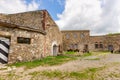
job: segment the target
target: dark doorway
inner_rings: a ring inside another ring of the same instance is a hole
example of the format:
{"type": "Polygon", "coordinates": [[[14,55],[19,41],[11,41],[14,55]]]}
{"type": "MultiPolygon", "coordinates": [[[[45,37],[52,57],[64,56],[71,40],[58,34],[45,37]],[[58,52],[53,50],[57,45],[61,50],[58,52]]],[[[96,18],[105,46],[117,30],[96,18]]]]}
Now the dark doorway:
{"type": "Polygon", "coordinates": [[[108,50],[112,52],[110,53],[113,53],[114,49],[113,45],[108,45],[108,50]]]}
{"type": "Polygon", "coordinates": [[[88,46],[87,44],[83,47],[87,50],[88,50],[88,46]]]}
{"type": "Polygon", "coordinates": [[[58,46],[57,45],[53,45],[53,56],[57,56],[58,50],[58,46]]]}
{"type": "Polygon", "coordinates": [[[85,52],[89,52],[87,43],[85,46],[84,44],[84,48],[83,53],[85,52]]]}

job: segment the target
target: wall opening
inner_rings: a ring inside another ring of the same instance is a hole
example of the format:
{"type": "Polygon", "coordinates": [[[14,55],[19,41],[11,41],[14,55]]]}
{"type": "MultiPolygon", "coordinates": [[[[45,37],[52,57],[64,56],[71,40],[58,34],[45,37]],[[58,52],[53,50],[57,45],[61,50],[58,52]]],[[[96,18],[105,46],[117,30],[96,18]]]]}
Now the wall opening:
{"type": "Polygon", "coordinates": [[[10,41],[8,38],[0,37],[0,63],[4,64],[7,63],[8,63],[8,55],[9,51],[10,41]]]}
{"type": "Polygon", "coordinates": [[[108,50],[111,51],[114,49],[113,46],[114,45],[108,45],[108,50]]]}
{"type": "Polygon", "coordinates": [[[53,46],[53,56],[57,56],[58,51],[58,47],[55,43],[53,46]]]}
{"type": "Polygon", "coordinates": [[[57,55],[59,52],[59,43],[58,45],[56,41],[53,41],[52,43],[51,50],[52,54],[50,55],[54,56],[58,56],[57,55]]]}

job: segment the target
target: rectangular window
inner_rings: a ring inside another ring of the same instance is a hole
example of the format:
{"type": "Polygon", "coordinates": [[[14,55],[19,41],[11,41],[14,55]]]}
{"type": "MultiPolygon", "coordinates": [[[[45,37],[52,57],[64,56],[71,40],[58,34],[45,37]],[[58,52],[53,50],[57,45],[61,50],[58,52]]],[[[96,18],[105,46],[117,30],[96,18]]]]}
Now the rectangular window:
{"type": "Polygon", "coordinates": [[[95,44],[95,48],[98,48],[98,44],[95,44]]]}
{"type": "Polygon", "coordinates": [[[103,48],[103,44],[100,44],[100,48],[103,48]]]}
{"type": "Polygon", "coordinates": [[[74,49],[78,49],[78,45],[76,43],[74,46],[74,49]]]}
{"type": "Polygon", "coordinates": [[[31,38],[18,37],[17,38],[17,43],[28,44],[32,43],[31,42],[31,38]]]}
{"type": "Polygon", "coordinates": [[[83,48],[88,49],[88,45],[87,44],[83,46],[85,47],[83,48]]]}

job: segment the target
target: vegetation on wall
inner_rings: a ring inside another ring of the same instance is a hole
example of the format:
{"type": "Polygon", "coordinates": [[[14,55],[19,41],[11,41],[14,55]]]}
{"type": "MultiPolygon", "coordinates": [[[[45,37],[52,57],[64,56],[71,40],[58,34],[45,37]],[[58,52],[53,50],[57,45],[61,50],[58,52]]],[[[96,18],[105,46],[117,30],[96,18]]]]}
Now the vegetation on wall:
{"type": "Polygon", "coordinates": [[[106,35],[111,36],[116,35],[120,35],[120,33],[109,33],[106,35]]]}

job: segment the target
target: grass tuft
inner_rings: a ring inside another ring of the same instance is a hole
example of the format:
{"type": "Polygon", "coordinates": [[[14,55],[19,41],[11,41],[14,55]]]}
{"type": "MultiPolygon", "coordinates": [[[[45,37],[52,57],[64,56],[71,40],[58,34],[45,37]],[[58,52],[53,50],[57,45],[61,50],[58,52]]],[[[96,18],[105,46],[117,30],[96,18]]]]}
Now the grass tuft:
{"type": "Polygon", "coordinates": [[[100,58],[92,58],[90,59],[85,59],[88,60],[100,60],[100,58]]]}
{"type": "Polygon", "coordinates": [[[85,53],[81,56],[84,57],[92,56],[92,53],[85,53]]]}
{"type": "Polygon", "coordinates": [[[59,80],[66,80],[66,78],[76,80],[86,80],[87,79],[92,80],[96,80],[97,76],[98,76],[97,73],[99,71],[105,68],[106,67],[100,67],[96,68],[89,68],[82,71],[76,71],[70,72],[56,71],[58,70],[52,71],[47,71],[35,72],[28,74],[34,76],[31,78],[34,78],[38,76],[43,76],[48,78],[52,80],[52,79],[57,78],[59,80]]]}
{"type": "Polygon", "coordinates": [[[65,54],[75,54],[77,52],[72,51],[69,51],[65,52],[65,54]]]}
{"type": "Polygon", "coordinates": [[[63,56],[49,56],[40,60],[36,60],[27,62],[19,62],[9,65],[10,66],[17,66],[15,67],[25,66],[27,68],[33,68],[39,66],[49,66],[58,65],[62,64],[71,60],[75,60],[76,58],[75,57],[63,56]]]}

